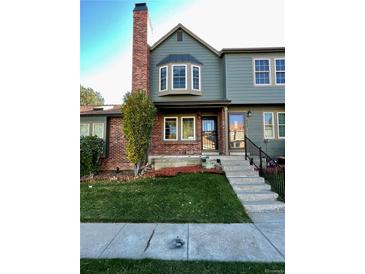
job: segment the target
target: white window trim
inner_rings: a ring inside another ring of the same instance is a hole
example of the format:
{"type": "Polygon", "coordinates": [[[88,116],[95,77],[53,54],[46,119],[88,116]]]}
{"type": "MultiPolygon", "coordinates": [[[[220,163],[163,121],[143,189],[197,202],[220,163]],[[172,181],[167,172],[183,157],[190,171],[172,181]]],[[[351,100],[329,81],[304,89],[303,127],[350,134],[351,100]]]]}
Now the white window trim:
{"type": "Polygon", "coordinates": [[[192,90],[199,91],[201,91],[201,66],[196,65],[192,65],[191,68],[191,86],[192,90]],[[193,73],[194,67],[198,68],[199,70],[199,89],[194,89],[193,80],[194,80],[193,77],[193,73]]]}
{"type": "Polygon", "coordinates": [[[270,139],[275,139],[275,128],[274,113],[272,112],[263,112],[263,135],[264,139],[270,139]],[[268,137],[266,138],[265,135],[265,115],[266,113],[270,113],[272,116],[272,125],[273,135],[272,137],[268,137]]]}
{"type": "Polygon", "coordinates": [[[277,125],[278,139],[285,139],[285,136],[283,137],[279,135],[280,133],[279,126],[284,125],[285,128],[285,122],[284,124],[280,124],[279,121],[280,121],[279,118],[279,114],[284,114],[285,116],[285,112],[277,112],[277,125]]]}
{"type": "Polygon", "coordinates": [[[160,92],[168,90],[168,66],[161,66],[159,69],[159,90],[160,92]],[[166,89],[163,89],[162,91],[161,86],[161,72],[162,68],[166,68],[166,89]]]}
{"type": "Polygon", "coordinates": [[[171,74],[172,72],[171,81],[171,89],[174,90],[187,90],[187,79],[188,73],[187,68],[187,64],[174,64],[173,63],[172,68],[171,74]],[[173,82],[174,78],[174,73],[173,75],[174,67],[176,66],[184,66],[185,68],[185,88],[174,88],[173,82]]]}
{"type": "Polygon", "coordinates": [[[275,85],[282,86],[286,85],[285,84],[284,82],[284,84],[280,83],[277,83],[277,77],[276,75],[278,75],[275,73],[280,72],[284,72],[285,75],[285,70],[283,71],[281,70],[277,71],[276,68],[276,60],[284,60],[285,63],[285,58],[275,58],[274,61],[275,77],[275,85]]]}
{"type": "Polygon", "coordinates": [[[82,125],[87,125],[87,129],[88,129],[87,135],[83,135],[85,136],[89,136],[90,134],[90,124],[88,123],[80,123],[80,127],[82,125]]]}
{"type": "Polygon", "coordinates": [[[254,82],[254,86],[268,86],[272,85],[271,80],[271,62],[270,58],[253,58],[253,74],[254,82]],[[256,81],[256,70],[255,61],[258,60],[268,60],[269,62],[269,83],[267,84],[257,84],[256,81]]]}
{"type": "Polygon", "coordinates": [[[179,127],[179,121],[178,117],[174,117],[168,116],[169,117],[164,117],[163,134],[163,140],[166,141],[177,141],[178,139],[179,129],[178,131],[179,127]],[[176,138],[174,139],[166,139],[166,134],[165,136],[166,130],[165,132],[166,126],[166,119],[175,119],[176,121],[176,138]]]}
{"type": "Polygon", "coordinates": [[[92,132],[92,136],[95,136],[94,132],[95,134],[95,125],[102,125],[102,137],[98,137],[104,139],[105,135],[104,137],[104,123],[93,123],[92,132]]]}
{"type": "Polygon", "coordinates": [[[195,141],[196,139],[196,127],[195,116],[182,116],[181,119],[181,140],[186,141],[195,141]],[[183,136],[183,119],[185,119],[186,118],[193,118],[193,134],[194,138],[192,139],[184,139],[183,136]]]}

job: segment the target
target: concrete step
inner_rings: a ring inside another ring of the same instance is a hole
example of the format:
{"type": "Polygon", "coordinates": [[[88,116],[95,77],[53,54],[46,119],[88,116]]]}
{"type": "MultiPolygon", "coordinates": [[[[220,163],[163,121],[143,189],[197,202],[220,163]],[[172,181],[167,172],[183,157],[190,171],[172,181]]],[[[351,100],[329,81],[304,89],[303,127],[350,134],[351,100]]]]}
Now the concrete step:
{"type": "Polygon", "coordinates": [[[243,202],[243,204],[247,212],[284,212],[285,210],[285,204],[282,202],[276,200],[266,201],[268,200],[265,200],[261,201],[247,201],[243,202]]]}
{"type": "Polygon", "coordinates": [[[236,156],[220,155],[212,155],[208,157],[210,158],[208,159],[220,159],[222,161],[226,160],[231,161],[237,161],[235,160],[245,161],[245,156],[236,156]]]}
{"type": "Polygon", "coordinates": [[[244,191],[246,192],[237,193],[237,195],[242,202],[249,201],[256,201],[271,200],[275,201],[277,199],[278,195],[277,193],[269,191],[244,191]]]}
{"type": "Polygon", "coordinates": [[[252,170],[248,170],[244,171],[225,171],[226,177],[248,177],[257,176],[259,175],[258,171],[252,170]]]}
{"type": "Polygon", "coordinates": [[[241,160],[221,160],[221,164],[225,166],[250,166],[249,161],[241,160]]]}
{"type": "Polygon", "coordinates": [[[223,170],[226,171],[244,171],[253,170],[255,169],[251,166],[233,165],[234,166],[223,165],[223,170]]]}
{"type": "Polygon", "coordinates": [[[250,183],[265,183],[265,179],[263,177],[255,176],[242,176],[240,177],[234,176],[230,177],[228,177],[229,182],[233,185],[233,184],[250,183]]]}
{"type": "Polygon", "coordinates": [[[242,184],[232,184],[232,187],[237,194],[240,194],[249,191],[253,192],[254,191],[270,191],[271,189],[270,185],[263,183],[246,183],[242,184]]]}

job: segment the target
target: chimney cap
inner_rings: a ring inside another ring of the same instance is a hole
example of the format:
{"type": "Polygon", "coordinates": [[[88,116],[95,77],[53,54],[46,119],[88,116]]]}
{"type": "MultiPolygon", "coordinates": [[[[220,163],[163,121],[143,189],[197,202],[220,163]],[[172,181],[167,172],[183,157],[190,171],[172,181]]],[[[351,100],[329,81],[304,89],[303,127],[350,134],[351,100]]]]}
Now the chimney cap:
{"type": "Polygon", "coordinates": [[[147,10],[147,6],[146,3],[137,3],[136,2],[135,7],[133,11],[140,11],[147,10]]]}

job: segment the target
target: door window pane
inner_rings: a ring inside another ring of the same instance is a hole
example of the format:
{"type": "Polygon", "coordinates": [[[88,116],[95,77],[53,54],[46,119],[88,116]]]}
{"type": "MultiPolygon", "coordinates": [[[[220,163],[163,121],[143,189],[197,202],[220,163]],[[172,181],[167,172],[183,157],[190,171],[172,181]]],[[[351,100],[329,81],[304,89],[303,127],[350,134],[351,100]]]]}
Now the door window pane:
{"type": "Polygon", "coordinates": [[[216,118],[214,117],[203,117],[202,120],[202,144],[203,150],[218,150],[217,134],[216,129],[217,131],[217,126],[216,118]]]}
{"type": "Polygon", "coordinates": [[[230,148],[238,148],[240,149],[244,148],[244,118],[243,114],[230,114],[229,117],[229,134],[230,148]]]}

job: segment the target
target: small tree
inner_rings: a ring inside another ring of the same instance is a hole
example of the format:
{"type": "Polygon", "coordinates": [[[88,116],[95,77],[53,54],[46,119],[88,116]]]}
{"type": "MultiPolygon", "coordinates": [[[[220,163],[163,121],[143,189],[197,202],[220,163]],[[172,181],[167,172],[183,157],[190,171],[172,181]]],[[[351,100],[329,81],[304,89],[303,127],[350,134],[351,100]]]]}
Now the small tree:
{"type": "Polygon", "coordinates": [[[156,112],[156,109],[153,103],[144,90],[138,90],[131,93],[127,93],[124,98],[124,102],[122,106],[123,122],[123,129],[127,142],[127,157],[134,165],[134,172],[136,177],[140,172],[140,167],[145,162],[148,149],[156,112]]]}
{"type": "Polygon", "coordinates": [[[104,99],[99,92],[95,91],[91,88],[86,88],[81,85],[80,86],[80,105],[103,105],[104,103],[104,99]]]}

